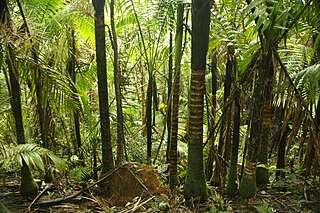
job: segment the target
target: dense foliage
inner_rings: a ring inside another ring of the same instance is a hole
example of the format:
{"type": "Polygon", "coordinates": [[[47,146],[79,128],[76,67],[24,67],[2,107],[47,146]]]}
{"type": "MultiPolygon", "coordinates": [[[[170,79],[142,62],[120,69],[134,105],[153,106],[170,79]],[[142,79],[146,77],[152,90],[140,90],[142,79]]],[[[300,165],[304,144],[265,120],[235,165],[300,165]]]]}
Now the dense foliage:
{"type": "Polygon", "coordinates": [[[68,176],[80,181],[82,177],[98,178],[102,168],[102,175],[126,161],[152,164],[170,173],[170,188],[186,187],[186,198],[200,197],[202,201],[207,198],[205,183],[199,193],[189,187],[191,178],[195,173],[202,179],[205,173],[208,184],[219,188],[230,197],[240,194],[244,198],[255,197],[257,185],[275,184],[286,179],[291,174],[306,178],[319,176],[320,148],[320,65],[320,21],[318,17],[320,5],[319,0],[248,0],[244,1],[228,0],[218,0],[210,2],[210,22],[209,35],[199,33],[206,25],[196,17],[206,4],[201,0],[185,1],[176,0],[147,1],[125,0],[121,1],[45,0],[1,1],[0,20],[0,142],[0,169],[4,171],[17,171],[26,164],[30,168],[39,169],[48,178],[53,170],[70,172],[68,176]],[[19,133],[16,104],[20,96],[23,130],[19,133]],[[19,134],[25,136],[25,141],[21,142],[19,134]],[[199,146],[195,152],[193,147],[196,142],[199,146]],[[185,163],[188,155],[190,164],[185,163]]]}

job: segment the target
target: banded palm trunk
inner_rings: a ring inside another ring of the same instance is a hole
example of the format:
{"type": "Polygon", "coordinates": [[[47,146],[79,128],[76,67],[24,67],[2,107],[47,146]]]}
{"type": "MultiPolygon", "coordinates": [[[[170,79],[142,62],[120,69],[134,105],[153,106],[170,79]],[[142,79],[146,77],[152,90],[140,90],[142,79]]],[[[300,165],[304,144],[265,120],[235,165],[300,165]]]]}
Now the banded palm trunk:
{"type": "MultiPolygon", "coordinates": [[[[239,191],[241,196],[245,198],[254,196],[256,192],[256,171],[258,159],[258,151],[259,147],[260,143],[263,143],[263,147],[267,146],[268,141],[261,141],[261,136],[266,133],[262,133],[263,119],[264,108],[265,104],[265,85],[267,85],[269,72],[274,71],[270,67],[272,68],[272,61],[271,50],[266,51],[261,51],[258,59],[256,63],[256,83],[254,89],[253,100],[252,104],[253,106],[252,113],[252,117],[250,137],[248,145],[248,153],[245,167],[243,176],[240,183],[239,191]]],[[[261,148],[260,146],[260,152],[268,150],[261,150],[267,148],[261,148]]]]}
{"type": "Polygon", "coordinates": [[[272,115],[271,115],[273,87],[274,72],[273,63],[272,51],[270,49],[266,56],[267,63],[265,64],[263,76],[265,85],[264,90],[264,98],[265,98],[263,106],[262,123],[261,136],[260,143],[258,151],[258,162],[262,165],[257,168],[257,173],[256,180],[258,185],[263,185],[269,183],[269,173],[267,168],[268,150],[268,146],[270,138],[271,121],[272,115]]]}
{"type": "Polygon", "coordinates": [[[192,42],[191,65],[191,78],[189,102],[189,118],[188,116],[189,124],[188,149],[187,175],[184,195],[187,201],[193,198],[198,199],[203,202],[207,197],[207,191],[204,173],[203,162],[203,121],[204,103],[205,81],[206,58],[208,47],[209,28],[210,20],[210,2],[205,0],[192,0],[192,42]]]}
{"type": "Polygon", "coordinates": [[[178,185],[177,170],[177,158],[178,124],[179,107],[180,85],[180,72],[181,68],[180,66],[182,54],[182,46],[183,24],[183,17],[184,7],[183,3],[178,3],[177,14],[176,36],[175,49],[175,74],[173,88],[173,100],[172,115],[171,128],[170,151],[170,156],[169,160],[170,164],[169,171],[170,172],[169,181],[170,188],[173,189],[178,185]]]}
{"type": "Polygon", "coordinates": [[[104,16],[104,12],[105,0],[92,0],[95,11],[94,19],[95,27],[96,54],[98,82],[99,105],[100,117],[101,139],[102,145],[102,175],[114,168],[113,154],[112,151],[110,132],[109,104],[108,103],[108,88],[106,70],[106,60],[105,31],[104,16]]]}

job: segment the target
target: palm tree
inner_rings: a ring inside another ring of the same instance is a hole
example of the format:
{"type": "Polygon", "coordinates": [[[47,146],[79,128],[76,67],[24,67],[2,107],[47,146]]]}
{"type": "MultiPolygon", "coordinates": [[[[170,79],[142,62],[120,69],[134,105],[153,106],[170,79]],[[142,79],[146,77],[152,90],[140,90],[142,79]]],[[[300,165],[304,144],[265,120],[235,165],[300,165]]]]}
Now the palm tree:
{"type": "MultiPolygon", "coordinates": [[[[71,26],[71,32],[68,38],[69,56],[67,64],[67,69],[71,78],[73,83],[76,84],[77,79],[76,70],[76,48],[75,31],[71,26]]],[[[80,121],[80,110],[79,108],[74,110],[73,115],[74,122],[75,136],[75,141],[74,145],[76,153],[78,153],[82,161],[83,161],[81,152],[80,150],[82,141],[81,140],[80,121]]],[[[75,93],[78,91],[74,90],[73,92],[75,93]]]]}
{"type": "Polygon", "coordinates": [[[99,106],[100,114],[100,118],[102,149],[102,175],[103,175],[114,168],[113,156],[111,143],[110,126],[109,108],[108,97],[108,88],[106,70],[106,56],[105,35],[104,12],[105,0],[92,0],[95,11],[94,19],[95,27],[96,51],[96,57],[98,80],[99,106]]]}
{"type": "Polygon", "coordinates": [[[124,127],[124,121],[122,107],[122,91],[121,93],[122,76],[121,71],[119,66],[118,45],[117,36],[115,27],[114,6],[115,3],[114,0],[111,0],[110,5],[110,15],[111,23],[112,39],[112,43],[114,54],[113,62],[114,68],[114,81],[115,91],[117,110],[117,160],[116,162],[118,165],[125,161],[125,148],[124,127]]]}
{"type": "Polygon", "coordinates": [[[255,29],[260,40],[260,46],[258,59],[255,62],[255,67],[253,70],[255,73],[255,82],[253,96],[252,118],[250,135],[250,139],[248,145],[248,152],[245,170],[241,181],[239,190],[242,197],[251,197],[255,195],[256,188],[256,184],[267,184],[269,181],[269,173],[267,167],[268,147],[268,142],[270,138],[272,95],[273,95],[273,85],[275,73],[275,63],[281,63],[281,60],[275,60],[279,43],[287,34],[289,30],[297,21],[310,3],[310,0],[305,4],[303,8],[297,7],[297,11],[291,10],[295,17],[288,25],[287,15],[286,17],[287,12],[283,5],[283,1],[280,1],[272,3],[269,2],[265,5],[261,5],[258,7],[252,7],[258,3],[247,0],[248,6],[247,12],[251,11],[254,15],[256,10],[260,11],[262,15],[254,16],[247,22],[255,21],[256,26],[255,29]],[[286,29],[279,29],[276,25],[280,26],[285,25],[286,29]],[[267,22],[262,22],[261,20],[266,18],[268,17],[267,22]],[[257,167],[258,162],[261,166],[257,167]]]}
{"type": "Polygon", "coordinates": [[[180,65],[182,56],[183,20],[184,4],[182,3],[178,3],[177,10],[176,36],[175,49],[175,68],[174,66],[175,73],[173,87],[173,92],[172,115],[171,126],[170,153],[169,160],[170,164],[169,171],[170,172],[169,181],[170,188],[173,189],[178,185],[177,172],[177,152],[178,130],[178,122],[179,108],[180,86],[180,73],[181,69],[180,65]]]}
{"type": "MultiPolygon", "coordinates": [[[[18,144],[25,144],[24,126],[23,123],[21,105],[21,91],[19,81],[19,74],[18,65],[16,62],[16,57],[14,47],[9,38],[11,37],[10,33],[11,33],[13,28],[9,11],[8,6],[6,0],[0,0],[0,23],[3,29],[8,29],[7,34],[3,34],[7,55],[6,63],[7,63],[10,81],[10,87],[9,91],[11,92],[11,107],[13,114],[15,122],[16,131],[16,135],[18,144]]],[[[26,163],[24,159],[22,159],[21,175],[21,179],[20,194],[23,196],[32,196],[36,195],[38,191],[38,187],[37,183],[33,179],[30,169],[26,163]]]]}
{"type": "Polygon", "coordinates": [[[203,0],[192,0],[192,42],[191,65],[191,78],[189,104],[189,115],[188,119],[189,123],[188,154],[188,165],[187,176],[184,194],[187,201],[193,198],[199,199],[199,201],[204,201],[207,197],[206,183],[205,180],[203,164],[203,121],[204,103],[205,81],[206,57],[208,48],[210,13],[210,2],[203,0]]]}

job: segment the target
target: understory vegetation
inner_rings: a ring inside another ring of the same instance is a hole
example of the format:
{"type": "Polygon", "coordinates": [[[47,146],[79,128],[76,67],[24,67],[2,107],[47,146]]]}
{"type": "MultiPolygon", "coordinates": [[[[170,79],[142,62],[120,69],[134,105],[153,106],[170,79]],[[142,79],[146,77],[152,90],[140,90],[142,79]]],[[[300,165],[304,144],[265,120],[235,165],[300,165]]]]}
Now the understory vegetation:
{"type": "Polygon", "coordinates": [[[320,184],[319,180],[320,144],[320,11],[320,0],[191,0],[167,0],[143,1],[133,0],[111,1],[99,0],[86,1],[80,0],[0,0],[0,212],[224,212],[320,212],[320,184]]]}

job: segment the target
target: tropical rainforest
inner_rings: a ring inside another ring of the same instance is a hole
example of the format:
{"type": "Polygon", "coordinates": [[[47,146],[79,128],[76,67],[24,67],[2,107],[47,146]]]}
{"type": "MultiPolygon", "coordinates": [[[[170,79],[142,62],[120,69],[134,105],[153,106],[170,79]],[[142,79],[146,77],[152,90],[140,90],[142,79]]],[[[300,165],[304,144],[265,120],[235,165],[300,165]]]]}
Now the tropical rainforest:
{"type": "Polygon", "coordinates": [[[320,212],[320,45],[320,0],[312,0],[91,0],[0,0],[0,119],[0,212],[234,212],[320,212]]]}

